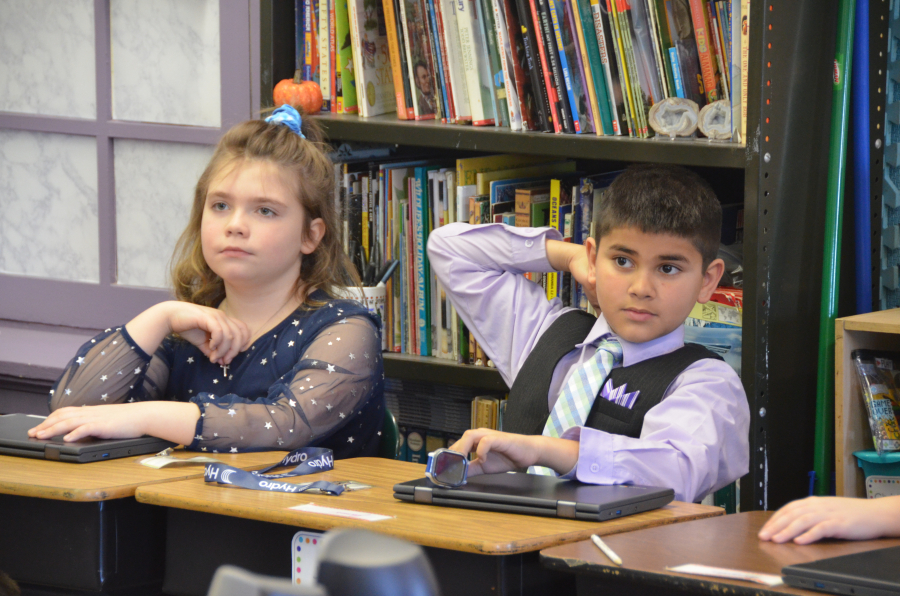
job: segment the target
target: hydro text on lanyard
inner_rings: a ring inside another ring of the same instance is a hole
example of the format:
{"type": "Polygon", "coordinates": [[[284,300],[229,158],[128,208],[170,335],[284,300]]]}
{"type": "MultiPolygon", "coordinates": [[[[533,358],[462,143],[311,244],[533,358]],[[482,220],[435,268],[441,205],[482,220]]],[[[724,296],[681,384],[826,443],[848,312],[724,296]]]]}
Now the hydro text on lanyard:
{"type": "Polygon", "coordinates": [[[279,462],[262,470],[248,472],[223,463],[212,463],[207,465],[204,472],[204,480],[209,483],[214,482],[248,489],[275,492],[299,493],[314,489],[336,496],[343,492],[344,486],[326,481],[319,481],[303,484],[295,484],[275,481],[279,479],[333,470],[333,453],[331,449],[316,447],[304,447],[292,451],[279,462]],[[263,475],[274,469],[299,463],[292,471],[279,474],[263,475]]]}

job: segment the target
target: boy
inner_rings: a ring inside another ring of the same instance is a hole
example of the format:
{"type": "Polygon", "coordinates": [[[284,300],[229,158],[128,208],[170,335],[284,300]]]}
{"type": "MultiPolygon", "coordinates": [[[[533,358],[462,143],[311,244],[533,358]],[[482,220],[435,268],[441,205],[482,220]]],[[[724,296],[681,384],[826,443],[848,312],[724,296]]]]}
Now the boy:
{"type": "Polygon", "coordinates": [[[431,233],[428,248],[431,266],[466,325],[492,359],[511,390],[504,424],[509,433],[480,429],[468,431],[452,448],[463,453],[477,452],[469,474],[492,473],[528,466],[541,466],[591,484],[630,483],[674,488],[678,500],[696,501],[747,473],[749,409],[740,379],[728,365],[700,346],[683,346],[683,324],[695,302],[708,302],[723,272],[725,263],[716,257],[721,231],[721,208],[709,185],[694,173],[674,166],[633,166],[618,176],[606,192],[596,217],[597,229],[584,247],[560,242],[556,230],[453,224],[431,233]],[[541,287],[522,277],[521,272],[567,270],[583,287],[601,314],[597,319],[547,299],[541,287]]]}

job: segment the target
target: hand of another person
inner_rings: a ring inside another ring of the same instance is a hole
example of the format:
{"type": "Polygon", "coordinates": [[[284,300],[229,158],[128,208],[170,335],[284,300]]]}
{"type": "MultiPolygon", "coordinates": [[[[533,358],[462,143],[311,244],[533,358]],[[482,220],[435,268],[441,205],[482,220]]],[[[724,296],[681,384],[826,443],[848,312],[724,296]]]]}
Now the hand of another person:
{"type": "Polygon", "coordinates": [[[505,472],[534,465],[539,465],[549,467],[562,474],[568,473],[576,463],[578,454],[578,442],[541,436],[520,435],[481,428],[467,431],[450,449],[465,454],[475,452],[477,457],[469,463],[469,475],[475,475],[505,472]]]}
{"type": "Polygon", "coordinates": [[[101,438],[116,438],[121,439],[139,437],[146,434],[146,425],[148,414],[144,407],[147,403],[127,403],[106,405],[62,408],[53,412],[40,424],[28,431],[30,437],[41,439],[48,439],[55,436],[64,435],[64,440],[68,442],[91,436],[101,438]]]}
{"type": "Polygon", "coordinates": [[[891,497],[875,499],[866,499],[835,497],[811,497],[789,503],[776,512],[759,532],[759,539],[782,543],[792,540],[798,544],[808,544],[824,538],[836,538],[856,540],[872,539],[887,535],[897,535],[900,531],[900,497],[891,497]]]}

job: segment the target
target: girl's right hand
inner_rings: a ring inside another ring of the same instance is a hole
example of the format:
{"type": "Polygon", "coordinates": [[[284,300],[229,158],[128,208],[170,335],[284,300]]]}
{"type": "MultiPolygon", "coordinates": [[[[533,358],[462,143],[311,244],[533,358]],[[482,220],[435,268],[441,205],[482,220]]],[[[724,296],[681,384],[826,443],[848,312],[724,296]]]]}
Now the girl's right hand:
{"type": "Polygon", "coordinates": [[[250,331],[242,321],[228,316],[223,311],[182,301],[168,301],[157,304],[141,313],[126,325],[126,329],[131,337],[146,353],[151,354],[156,350],[163,338],[172,333],[177,333],[185,340],[198,347],[214,364],[229,364],[238,353],[249,346],[250,331]]]}
{"type": "Polygon", "coordinates": [[[789,503],[780,509],[764,524],[759,533],[759,539],[780,543],[792,540],[798,544],[808,544],[824,538],[835,538],[855,540],[873,539],[883,536],[900,536],[900,497],[887,497],[876,499],[833,497],[809,497],[789,503]]]}
{"type": "Polygon", "coordinates": [[[249,346],[250,332],[247,326],[240,320],[230,317],[220,310],[181,301],[173,301],[168,321],[170,330],[197,347],[214,363],[227,364],[241,351],[249,346]]]}

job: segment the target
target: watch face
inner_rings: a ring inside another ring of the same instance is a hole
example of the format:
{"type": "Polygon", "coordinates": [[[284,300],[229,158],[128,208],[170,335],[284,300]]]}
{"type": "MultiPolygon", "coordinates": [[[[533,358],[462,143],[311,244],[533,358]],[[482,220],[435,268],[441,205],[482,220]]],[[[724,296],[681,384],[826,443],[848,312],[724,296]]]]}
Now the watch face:
{"type": "Polygon", "coordinates": [[[440,486],[453,487],[460,486],[466,482],[468,462],[464,454],[445,449],[440,449],[429,454],[426,470],[426,476],[434,483],[440,486]]]}

